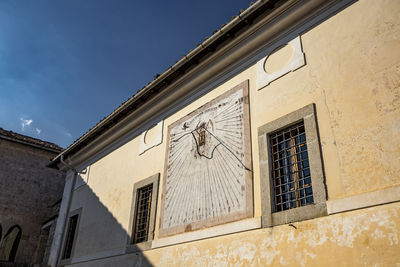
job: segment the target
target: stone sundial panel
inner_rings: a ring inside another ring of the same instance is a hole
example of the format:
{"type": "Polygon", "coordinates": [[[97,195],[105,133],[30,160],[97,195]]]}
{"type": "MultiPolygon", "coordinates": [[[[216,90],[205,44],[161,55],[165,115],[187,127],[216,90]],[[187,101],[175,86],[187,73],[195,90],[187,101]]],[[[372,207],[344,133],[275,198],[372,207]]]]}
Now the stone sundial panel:
{"type": "Polygon", "coordinates": [[[165,166],[160,229],[160,236],[164,236],[237,220],[252,216],[253,211],[250,131],[249,126],[249,109],[248,80],[237,86],[179,120],[168,127],[166,162],[165,166]]]}

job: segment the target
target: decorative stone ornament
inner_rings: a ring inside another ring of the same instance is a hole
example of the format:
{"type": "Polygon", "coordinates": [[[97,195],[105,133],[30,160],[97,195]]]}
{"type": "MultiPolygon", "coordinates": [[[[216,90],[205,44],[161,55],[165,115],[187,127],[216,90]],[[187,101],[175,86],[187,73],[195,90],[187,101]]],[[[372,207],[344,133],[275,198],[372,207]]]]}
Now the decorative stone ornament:
{"type": "Polygon", "coordinates": [[[257,91],[268,85],[273,81],[281,77],[290,72],[294,71],[299,68],[305,65],[305,57],[302,48],[300,36],[296,37],[296,38],[284,45],[281,45],[272,50],[268,55],[257,62],[257,91]]]}
{"type": "Polygon", "coordinates": [[[80,171],[79,171],[77,180],[76,181],[74,189],[76,189],[88,183],[89,180],[90,166],[89,164],[86,168],[84,168],[80,171]]]}
{"type": "Polygon", "coordinates": [[[163,133],[163,120],[157,124],[153,127],[143,132],[141,136],[141,140],[139,148],[139,155],[143,154],[146,151],[162,143],[163,133]]]}

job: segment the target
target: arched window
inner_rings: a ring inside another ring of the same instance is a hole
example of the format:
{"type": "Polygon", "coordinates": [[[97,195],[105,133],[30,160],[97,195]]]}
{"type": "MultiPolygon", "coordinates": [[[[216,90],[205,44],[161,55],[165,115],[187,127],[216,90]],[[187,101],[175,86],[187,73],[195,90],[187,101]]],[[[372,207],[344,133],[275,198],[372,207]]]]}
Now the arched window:
{"type": "Polygon", "coordinates": [[[5,235],[0,245],[0,260],[10,261],[14,261],[15,257],[18,247],[21,236],[21,228],[17,225],[13,225],[15,226],[10,227],[6,234],[5,235]]]}

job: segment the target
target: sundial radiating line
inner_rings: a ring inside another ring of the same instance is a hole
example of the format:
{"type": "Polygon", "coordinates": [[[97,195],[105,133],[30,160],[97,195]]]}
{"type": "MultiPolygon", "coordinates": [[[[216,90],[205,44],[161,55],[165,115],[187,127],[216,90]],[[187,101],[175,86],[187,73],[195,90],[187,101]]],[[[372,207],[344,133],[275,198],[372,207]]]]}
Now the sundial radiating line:
{"type": "MultiPolygon", "coordinates": [[[[235,198],[237,201],[237,196],[236,198],[235,194],[239,193],[237,189],[235,190],[236,192],[233,191],[234,188],[237,188],[231,183],[231,179],[227,179],[227,186],[228,184],[231,190],[228,190],[228,192],[234,196],[234,199],[232,197],[232,203],[236,202],[234,200],[235,198]]],[[[224,166],[226,164],[225,157],[222,157],[221,154],[222,153],[217,154],[221,156],[221,157],[217,157],[216,160],[216,162],[218,162],[220,166],[224,166]]],[[[229,172],[229,169],[226,168],[225,171],[228,172],[229,172]]],[[[228,177],[230,177],[231,174],[227,176],[228,177]]],[[[232,173],[232,170],[231,171],[232,173]]]]}
{"type": "Polygon", "coordinates": [[[231,106],[231,108],[224,113],[222,113],[218,116],[221,120],[222,119],[228,118],[234,114],[237,114],[238,112],[242,112],[243,110],[241,106],[237,105],[238,106],[231,106]]]}
{"type": "MultiPolygon", "coordinates": [[[[221,181],[224,185],[225,190],[224,191],[226,198],[228,201],[227,205],[232,209],[234,208],[235,203],[234,198],[235,200],[234,193],[234,192],[230,190],[231,186],[229,184],[228,179],[221,179],[221,181]],[[228,198],[229,196],[229,200],[228,198]]],[[[219,170],[220,174],[217,175],[222,178],[221,172],[227,173],[223,170],[223,169],[219,160],[216,157],[215,163],[217,167],[215,168],[219,170]]]]}
{"type": "MultiPolygon", "coordinates": [[[[176,199],[176,191],[177,193],[182,185],[182,180],[185,180],[185,176],[181,175],[177,175],[177,178],[174,179],[176,180],[174,186],[169,188],[168,194],[172,197],[166,201],[166,207],[168,208],[171,203],[176,199]]],[[[178,174],[182,172],[182,170],[186,171],[189,169],[186,167],[190,165],[190,161],[183,161],[185,160],[181,161],[185,164],[185,168],[180,169],[178,170],[178,174]]]]}
{"type": "Polygon", "coordinates": [[[214,116],[214,119],[218,118],[221,114],[225,114],[223,113],[229,112],[229,110],[233,107],[240,105],[241,104],[237,102],[232,104],[231,104],[224,109],[222,110],[214,116]]]}
{"type": "MultiPolygon", "coordinates": [[[[220,189],[219,191],[222,193],[224,194],[222,195],[228,196],[228,195],[225,189],[227,188],[224,185],[223,187],[224,180],[222,176],[215,171],[214,178],[215,176],[216,184],[217,182],[220,189]]],[[[229,206],[229,204],[222,200],[220,196],[220,203],[222,203],[222,205],[223,211],[221,209],[221,214],[222,212],[227,210],[227,203],[229,206]]],[[[215,167],[214,166],[214,170],[217,170],[219,167],[217,163],[217,161],[213,161],[213,163],[212,163],[215,167]]]]}

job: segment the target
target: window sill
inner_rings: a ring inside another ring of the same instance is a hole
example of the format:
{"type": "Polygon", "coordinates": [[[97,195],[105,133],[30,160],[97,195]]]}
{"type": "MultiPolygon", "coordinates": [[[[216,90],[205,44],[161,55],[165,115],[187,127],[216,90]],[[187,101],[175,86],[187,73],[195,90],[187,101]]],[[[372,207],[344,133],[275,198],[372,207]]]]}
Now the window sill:
{"type": "Polygon", "coordinates": [[[189,242],[194,241],[226,235],[245,231],[257,229],[261,228],[261,217],[256,218],[245,219],[240,221],[229,223],[195,231],[162,238],[153,240],[152,246],[151,248],[153,249],[168,246],[189,242]]]}
{"type": "Polygon", "coordinates": [[[125,254],[126,253],[132,253],[144,251],[149,250],[152,248],[152,241],[145,241],[147,242],[143,242],[135,244],[130,244],[126,246],[125,254]]]}
{"type": "Polygon", "coordinates": [[[325,203],[318,204],[313,204],[284,211],[274,213],[267,215],[262,216],[262,228],[276,226],[294,222],[298,222],[328,215],[327,208],[325,203]]]}
{"type": "Polygon", "coordinates": [[[63,266],[68,265],[72,263],[72,258],[67,258],[69,259],[65,259],[61,260],[58,266],[63,266]]]}

